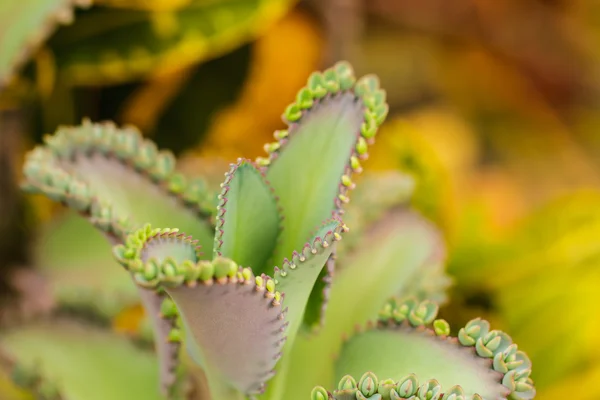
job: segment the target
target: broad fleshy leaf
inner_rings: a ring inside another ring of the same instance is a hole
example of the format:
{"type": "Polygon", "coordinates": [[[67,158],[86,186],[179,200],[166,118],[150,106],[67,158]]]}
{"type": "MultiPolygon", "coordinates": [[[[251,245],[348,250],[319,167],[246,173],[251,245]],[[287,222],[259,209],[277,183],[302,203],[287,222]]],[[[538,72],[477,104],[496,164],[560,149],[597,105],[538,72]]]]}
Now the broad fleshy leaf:
{"type": "Polygon", "coordinates": [[[125,309],[139,303],[138,291],[128,275],[123,273],[122,267],[115,261],[111,253],[111,245],[103,234],[74,212],[68,210],[39,229],[34,248],[35,264],[48,281],[52,296],[56,299],[57,307],[82,312],[86,310],[93,313],[99,318],[108,321],[125,309]]]}
{"type": "Polygon", "coordinates": [[[443,388],[437,380],[433,379],[422,381],[414,374],[410,374],[397,379],[390,379],[380,380],[373,372],[366,372],[359,380],[350,375],[346,375],[340,379],[335,390],[328,392],[324,387],[318,386],[313,389],[311,393],[311,400],[325,400],[329,398],[335,400],[374,399],[383,399],[398,400],[402,399],[421,400],[482,400],[481,395],[466,396],[462,387],[458,386],[443,388]]]}
{"type": "Polygon", "coordinates": [[[55,135],[45,137],[45,145],[37,147],[28,154],[24,169],[25,179],[24,188],[35,193],[41,193],[76,210],[89,219],[98,228],[117,241],[132,230],[147,223],[166,224],[179,227],[199,239],[206,251],[212,248],[212,228],[207,220],[211,207],[205,203],[210,199],[200,180],[187,184],[184,177],[174,172],[175,162],[173,155],[166,151],[159,151],[151,141],[146,140],[133,128],[120,129],[111,124],[94,124],[85,120],[81,126],[59,128],[55,135]]]}
{"type": "Polygon", "coordinates": [[[379,222],[372,226],[358,248],[342,257],[346,263],[341,263],[344,267],[339,270],[331,288],[329,304],[325,313],[325,321],[335,321],[325,324],[317,336],[308,338],[298,337],[293,348],[290,374],[296,378],[287,386],[287,395],[305,392],[325,379],[332,380],[334,361],[331,356],[339,351],[343,336],[351,333],[357,324],[365,324],[377,313],[390,296],[414,294],[423,295],[422,299],[444,292],[449,283],[449,279],[443,272],[444,245],[440,233],[422,217],[408,210],[396,209],[387,213],[379,222]],[[313,358],[323,356],[318,364],[312,362],[313,358]]]}
{"type": "Polygon", "coordinates": [[[332,253],[335,242],[341,240],[341,234],[348,229],[339,219],[331,219],[323,223],[313,235],[311,240],[304,245],[300,251],[294,251],[289,259],[285,258],[281,266],[276,268],[274,277],[278,284],[278,288],[286,294],[286,305],[289,309],[288,319],[291,325],[290,334],[294,335],[302,319],[309,296],[321,271],[332,253]]]}
{"type": "MultiPolygon", "coordinates": [[[[194,342],[187,345],[194,350],[193,356],[205,369],[215,392],[225,396],[233,394],[222,387],[248,394],[262,392],[266,381],[271,377],[285,340],[284,332],[287,325],[285,318],[286,311],[282,309],[282,296],[275,288],[275,281],[265,275],[255,277],[250,268],[241,268],[232,260],[217,256],[212,262],[200,259],[193,254],[196,250],[194,241],[171,230],[152,229],[147,227],[130,235],[125,246],[118,246],[113,250],[117,258],[141,287],[165,290],[172,300],[181,318],[186,340],[194,342]],[[165,257],[168,251],[175,251],[171,257],[165,257]]],[[[182,335],[178,328],[170,332],[170,340],[179,341],[182,335]]]]}
{"type": "Polygon", "coordinates": [[[336,364],[336,375],[338,379],[345,375],[357,376],[367,369],[378,375],[398,379],[411,372],[425,379],[435,379],[444,387],[461,386],[466,396],[478,394],[484,398],[532,399],[535,395],[531,374],[531,364],[526,354],[519,350],[508,335],[500,331],[490,329],[488,322],[480,319],[473,320],[460,330],[457,338],[449,338],[450,327],[444,320],[436,320],[438,306],[430,301],[419,302],[413,299],[402,300],[392,300],[380,311],[377,326],[368,326],[364,332],[358,332],[345,343],[336,364]]]}
{"type": "MultiPolygon", "coordinates": [[[[342,204],[349,202],[348,191],[355,187],[351,179],[352,173],[362,171],[359,160],[367,157],[368,144],[373,142],[379,125],[384,121],[388,111],[384,91],[380,89],[377,79],[373,76],[366,76],[357,81],[350,65],[344,61],[321,73],[313,73],[308,80],[307,86],[300,90],[295,101],[284,112],[284,119],[289,129],[275,132],[277,142],[264,145],[270,158],[259,158],[256,163],[266,167],[267,176],[279,198],[284,216],[282,233],[274,257],[275,262],[289,256],[292,251],[301,248],[311,233],[323,220],[342,213],[342,204]]],[[[326,294],[314,292],[311,303],[316,304],[321,310],[317,296],[324,302],[326,294]]],[[[315,324],[319,319],[310,317],[307,322],[315,324]]],[[[322,287],[327,291],[327,284],[322,287]]]]}
{"type": "Polygon", "coordinates": [[[227,173],[220,199],[217,216],[217,223],[214,250],[216,256],[222,256],[235,260],[239,265],[250,268],[258,275],[268,272],[268,261],[272,255],[280,230],[281,219],[276,198],[271,187],[262,174],[251,162],[239,159],[237,164],[232,165],[231,170],[227,173]]]}
{"type": "Polygon", "coordinates": [[[379,89],[377,79],[371,76],[364,77],[357,82],[348,63],[339,63],[322,73],[315,73],[309,78],[307,86],[300,90],[296,101],[287,108],[283,118],[289,126],[287,131],[277,131],[275,135],[280,141],[264,146],[270,154],[269,159],[257,159],[257,164],[267,166],[267,176],[279,198],[285,217],[281,243],[277,248],[275,260],[281,259],[302,246],[313,230],[323,221],[342,208],[342,204],[347,201],[347,190],[354,186],[350,179],[351,173],[361,170],[359,158],[367,158],[367,141],[372,141],[379,125],[386,116],[387,110],[384,92],[379,89]]]}
{"type": "Polygon", "coordinates": [[[33,371],[38,370],[41,375],[54,384],[68,400],[126,400],[137,399],[158,400],[162,398],[156,386],[157,374],[156,361],[152,353],[137,348],[126,339],[94,328],[82,326],[68,321],[59,320],[47,323],[4,331],[0,336],[0,346],[12,359],[33,371]]]}
{"type": "Polygon", "coordinates": [[[66,81],[76,85],[103,85],[120,83],[146,78],[151,74],[166,74],[224,54],[254,39],[286,13],[295,2],[294,0],[226,0],[214,1],[192,0],[183,8],[155,11],[139,9],[115,9],[100,7],[78,16],[76,23],[59,31],[50,41],[49,45],[55,55],[58,72],[66,81]]]}
{"type": "Polygon", "coordinates": [[[70,23],[73,19],[73,6],[87,6],[91,5],[91,0],[25,0],[21,1],[1,1],[0,6],[0,91],[15,72],[27,59],[31,52],[45,40],[54,30],[59,23],[70,23]]]}

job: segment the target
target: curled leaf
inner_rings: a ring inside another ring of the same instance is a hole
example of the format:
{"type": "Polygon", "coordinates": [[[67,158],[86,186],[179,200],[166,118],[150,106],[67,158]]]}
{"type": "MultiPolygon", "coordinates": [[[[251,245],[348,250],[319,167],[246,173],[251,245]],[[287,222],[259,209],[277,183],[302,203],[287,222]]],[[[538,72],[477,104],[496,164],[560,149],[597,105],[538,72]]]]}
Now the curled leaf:
{"type": "Polygon", "coordinates": [[[377,325],[358,332],[344,344],[336,368],[336,375],[354,374],[367,366],[371,371],[391,377],[398,378],[411,371],[419,376],[439,381],[443,387],[462,386],[460,390],[450,390],[441,399],[459,398],[478,395],[484,398],[532,399],[536,394],[531,377],[531,364],[526,354],[519,350],[508,335],[500,331],[490,330],[488,322],[477,319],[470,322],[459,331],[458,338],[449,338],[444,335],[437,336],[430,326],[437,316],[437,304],[428,301],[420,302],[410,299],[400,301],[393,298],[381,311],[377,325]]]}

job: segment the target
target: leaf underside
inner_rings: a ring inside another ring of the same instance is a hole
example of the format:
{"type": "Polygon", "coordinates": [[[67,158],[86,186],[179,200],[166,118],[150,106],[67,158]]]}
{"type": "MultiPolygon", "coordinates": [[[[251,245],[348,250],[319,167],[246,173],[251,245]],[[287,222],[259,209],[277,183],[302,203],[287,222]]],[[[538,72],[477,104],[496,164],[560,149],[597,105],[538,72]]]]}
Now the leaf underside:
{"type": "Polygon", "coordinates": [[[264,383],[272,376],[272,371],[279,357],[283,344],[285,323],[281,307],[272,305],[270,300],[261,291],[257,291],[253,283],[236,283],[230,282],[225,284],[201,285],[193,288],[182,286],[175,288],[166,288],[167,292],[177,305],[186,326],[188,340],[194,340],[197,345],[205,367],[243,393],[256,393],[262,391],[264,383]]]}
{"type": "MultiPolygon", "coordinates": [[[[255,277],[250,268],[240,268],[233,260],[218,256],[211,261],[201,260],[192,254],[196,247],[193,238],[178,235],[176,231],[165,229],[155,229],[147,226],[129,235],[125,245],[114,246],[113,251],[117,259],[132,275],[135,282],[142,287],[165,291],[174,303],[175,311],[166,311],[180,317],[188,351],[194,360],[204,368],[213,388],[229,387],[247,394],[262,392],[265,383],[271,376],[285,341],[286,313],[281,304],[282,295],[275,290],[275,281],[264,275],[255,277]],[[165,249],[178,249],[176,256],[159,259],[155,254],[166,255],[165,249]],[[192,255],[186,259],[182,258],[184,254],[192,255]]],[[[168,337],[181,341],[181,332],[178,325],[168,337]]]]}
{"type": "Polygon", "coordinates": [[[280,218],[276,198],[259,170],[248,161],[239,160],[229,173],[223,185],[222,200],[218,214],[215,241],[215,254],[232,259],[242,266],[251,268],[255,274],[272,273],[269,269],[268,261],[271,257],[280,231],[280,218]]]}
{"type": "Polygon", "coordinates": [[[159,363],[159,377],[160,389],[163,395],[169,394],[173,389],[177,381],[176,369],[179,364],[179,355],[180,343],[167,340],[171,331],[174,327],[174,321],[160,316],[161,306],[164,296],[160,296],[149,289],[139,288],[140,297],[146,313],[150,319],[155,339],[154,341],[155,349],[159,363]]]}
{"type": "Polygon", "coordinates": [[[23,365],[36,366],[48,380],[55,383],[68,400],[126,400],[137,399],[158,400],[162,398],[156,386],[157,374],[156,360],[152,354],[137,348],[125,338],[66,321],[53,321],[53,322],[6,331],[0,335],[0,346],[6,350],[7,354],[23,365]]]}

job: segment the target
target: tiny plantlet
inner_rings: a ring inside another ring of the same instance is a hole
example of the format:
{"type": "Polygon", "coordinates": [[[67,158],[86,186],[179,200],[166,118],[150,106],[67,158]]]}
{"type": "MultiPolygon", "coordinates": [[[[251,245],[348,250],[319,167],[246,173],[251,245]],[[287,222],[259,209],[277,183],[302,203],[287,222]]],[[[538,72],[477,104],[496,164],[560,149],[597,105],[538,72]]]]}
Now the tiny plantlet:
{"type": "Polygon", "coordinates": [[[532,399],[535,395],[529,359],[506,334],[477,318],[456,331],[436,315],[449,281],[443,270],[443,242],[435,228],[403,203],[409,186],[405,177],[394,174],[357,178],[378,129],[388,114],[385,92],[371,74],[356,80],[350,64],[341,61],[326,71],[313,73],[283,116],[288,128],[275,132],[275,141],[264,146],[268,156],[252,160],[240,159],[230,166],[218,192],[212,192],[201,178],[191,180],[176,172],[175,157],[144,138],[133,128],[84,121],[80,127],[63,127],[28,154],[24,169],[26,191],[44,195],[77,211],[107,237],[113,247],[113,255],[134,283],[152,327],[155,353],[135,347],[124,337],[60,317],[48,324],[17,326],[0,335],[0,348],[11,358],[16,380],[42,398],[76,400],[149,398],[182,399],[380,399],[449,400],[476,399],[532,399]],[[120,361],[114,368],[105,367],[111,353],[120,361]],[[60,350],[50,351],[48,347],[61,344],[60,350]]]}

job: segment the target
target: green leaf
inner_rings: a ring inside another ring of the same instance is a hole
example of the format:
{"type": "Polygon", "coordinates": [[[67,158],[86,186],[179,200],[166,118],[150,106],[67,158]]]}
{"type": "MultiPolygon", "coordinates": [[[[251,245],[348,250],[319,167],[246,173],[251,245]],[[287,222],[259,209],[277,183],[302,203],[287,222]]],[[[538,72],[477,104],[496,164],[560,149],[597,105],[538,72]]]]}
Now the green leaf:
{"type": "Polygon", "coordinates": [[[180,237],[171,230],[146,227],[130,234],[125,245],[115,246],[114,253],[123,266],[130,272],[137,284],[144,288],[164,290],[174,302],[181,317],[185,336],[177,328],[169,333],[170,340],[179,341],[183,335],[188,342],[187,347],[193,358],[205,368],[213,394],[232,396],[233,392],[223,392],[223,386],[247,394],[254,394],[263,390],[265,382],[272,376],[271,372],[280,356],[285,339],[284,332],[287,325],[281,303],[283,297],[275,288],[275,281],[265,275],[255,276],[250,268],[241,269],[233,260],[217,256],[212,262],[199,259],[191,253],[191,257],[183,260],[181,248],[195,249],[193,240],[180,237]],[[155,254],[164,255],[167,247],[176,249],[179,256],[159,258],[155,254]],[[174,246],[172,241],[177,241],[180,246],[174,246]]]}
{"type": "Polygon", "coordinates": [[[52,32],[58,23],[69,23],[73,17],[73,5],[89,5],[91,1],[79,0],[25,0],[23,1],[3,1],[0,5],[0,88],[6,84],[18,67],[26,61],[31,52],[43,42],[52,32]]]}
{"type": "MultiPolygon", "coordinates": [[[[361,78],[357,84],[349,63],[341,62],[322,73],[311,74],[306,87],[300,90],[296,102],[291,104],[284,113],[284,118],[289,126],[289,130],[277,132],[278,142],[267,144],[265,148],[270,155],[269,159],[257,158],[258,165],[268,166],[267,176],[279,198],[284,215],[282,235],[275,252],[275,263],[301,247],[314,229],[324,220],[338,213],[348,200],[348,190],[354,186],[351,180],[352,173],[361,171],[359,159],[367,156],[367,144],[372,142],[377,129],[387,112],[384,96],[373,102],[367,101],[376,94],[384,92],[378,88],[377,80],[371,76],[361,78]]],[[[322,299],[327,297],[320,293],[314,293],[322,299]]]]}
{"type": "MultiPolygon", "coordinates": [[[[375,315],[390,296],[412,294],[419,289],[414,286],[423,274],[427,275],[429,266],[440,265],[443,257],[443,245],[441,236],[434,227],[417,214],[405,210],[399,209],[389,213],[370,229],[369,234],[355,251],[343,257],[349,263],[339,270],[330,290],[330,297],[325,316],[326,323],[316,337],[298,337],[293,347],[290,375],[296,378],[289,384],[287,393],[289,397],[294,392],[306,392],[324,380],[332,380],[333,360],[331,356],[339,351],[343,335],[349,335],[357,324],[364,324],[375,315]],[[322,358],[319,363],[312,362],[317,356],[322,358]]],[[[443,270],[435,269],[436,276],[445,277],[443,270]]],[[[447,284],[447,277],[444,285],[437,290],[443,289],[447,284]]]]}
{"type": "Polygon", "coordinates": [[[430,302],[418,302],[411,299],[404,301],[392,301],[382,309],[378,326],[356,334],[345,343],[336,364],[336,380],[347,374],[357,376],[367,369],[380,376],[386,376],[394,380],[413,372],[422,379],[436,379],[444,387],[461,386],[467,396],[478,394],[484,398],[500,398],[531,399],[536,395],[531,378],[531,363],[525,354],[519,351],[509,336],[500,331],[490,331],[488,322],[478,319],[471,321],[459,331],[458,338],[450,341],[446,336],[439,336],[429,327],[434,320],[437,312],[437,306],[430,302]]]}
{"type": "Polygon", "coordinates": [[[154,11],[100,8],[96,8],[81,14],[73,25],[59,31],[49,43],[55,54],[59,73],[67,80],[76,85],[106,85],[147,78],[151,74],[165,74],[210,59],[226,54],[241,45],[254,39],[286,13],[295,2],[294,0],[233,0],[211,1],[195,0],[185,7],[171,10],[154,11]]]}
{"type": "MultiPolygon", "coordinates": [[[[325,264],[331,255],[336,242],[341,239],[341,234],[348,230],[339,219],[332,219],[324,222],[314,234],[312,239],[302,247],[300,251],[294,251],[289,259],[285,258],[283,264],[275,269],[275,278],[280,288],[285,295],[285,304],[288,309],[288,318],[290,325],[288,336],[288,348],[292,348],[304,316],[308,312],[309,316],[319,312],[322,304],[309,300],[309,295],[314,294],[313,288],[325,264]],[[311,307],[310,311],[305,310],[307,306],[311,307]]],[[[291,358],[288,354],[281,363],[276,378],[266,394],[266,398],[281,398],[284,387],[291,358]]]]}
{"type": "MultiPolygon", "coordinates": [[[[339,219],[332,219],[323,223],[315,233],[312,239],[298,251],[294,251],[289,259],[285,258],[280,268],[276,268],[274,277],[278,283],[278,288],[285,293],[285,303],[289,310],[288,318],[291,325],[290,336],[295,335],[304,314],[311,292],[320,273],[332,252],[335,242],[341,239],[341,234],[347,229],[339,219]]],[[[313,307],[320,307],[320,304],[313,303],[313,307]]]]}
{"type": "Polygon", "coordinates": [[[204,246],[205,251],[211,249],[213,240],[212,228],[207,220],[210,211],[205,208],[205,200],[208,196],[201,181],[186,182],[184,177],[174,173],[175,162],[171,153],[158,150],[153,143],[142,138],[139,132],[131,128],[119,129],[111,124],[93,124],[85,120],[81,127],[60,127],[55,135],[46,137],[46,144],[38,147],[29,153],[24,168],[25,188],[35,193],[41,193],[56,201],[62,202],[86,216],[98,228],[118,241],[133,229],[147,223],[169,223],[198,238],[204,246]]]}
{"type": "Polygon", "coordinates": [[[215,240],[215,254],[233,259],[240,265],[251,268],[258,275],[268,272],[268,261],[272,255],[280,230],[280,217],[276,198],[271,188],[263,175],[251,162],[239,159],[237,164],[232,166],[223,184],[223,190],[220,196],[221,201],[218,210],[215,240]]]}
{"type": "Polygon", "coordinates": [[[51,221],[40,229],[35,240],[34,255],[39,269],[47,279],[52,295],[56,298],[58,307],[73,310],[85,310],[104,320],[110,320],[125,309],[139,303],[139,297],[135,286],[114,259],[111,253],[111,246],[100,232],[73,211],[69,211],[51,221]]]}
{"type": "Polygon", "coordinates": [[[58,385],[68,400],[100,400],[161,399],[157,386],[157,372],[156,361],[153,355],[137,348],[126,339],[94,328],[81,326],[68,321],[56,321],[48,323],[5,331],[0,336],[0,346],[13,358],[21,364],[38,367],[44,377],[58,385]]]}

